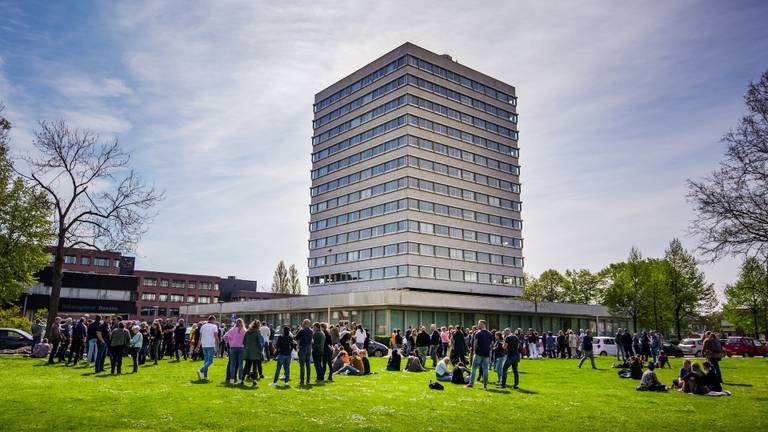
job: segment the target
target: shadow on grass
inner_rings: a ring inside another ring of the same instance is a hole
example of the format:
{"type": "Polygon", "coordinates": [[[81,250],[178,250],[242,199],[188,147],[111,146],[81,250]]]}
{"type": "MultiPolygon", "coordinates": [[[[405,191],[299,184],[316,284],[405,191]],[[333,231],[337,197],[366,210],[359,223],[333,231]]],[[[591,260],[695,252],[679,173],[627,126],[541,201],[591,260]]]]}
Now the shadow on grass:
{"type": "Polygon", "coordinates": [[[491,393],[509,394],[512,393],[508,390],[500,389],[494,389],[490,388],[487,390],[490,394],[491,393]]]}
{"type": "Polygon", "coordinates": [[[513,390],[516,391],[516,392],[524,394],[538,394],[538,392],[530,390],[522,389],[523,388],[518,388],[513,390]]]}
{"type": "Polygon", "coordinates": [[[208,380],[190,380],[190,384],[200,385],[203,384],[208,384],[212,383],[208,380]]]}
{"type": "Polygon", "coordinates": [[[729,386],[744,387],[753,387],[753,385],[751,384],[732,383],[724,383],[723,385],[729,386]]]}

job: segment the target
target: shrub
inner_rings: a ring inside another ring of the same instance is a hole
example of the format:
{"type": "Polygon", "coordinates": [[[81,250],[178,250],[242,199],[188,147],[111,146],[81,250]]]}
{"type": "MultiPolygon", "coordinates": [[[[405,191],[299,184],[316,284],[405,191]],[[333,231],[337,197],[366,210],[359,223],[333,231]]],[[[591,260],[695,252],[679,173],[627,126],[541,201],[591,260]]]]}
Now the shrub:
{"type": "Polygon", "coordinates": [[[0,327],[6,327],[20,329],[28,332],[30,331],[32,322],[25,317],[20,316],[20,306],[11,306],[6,309],[0,309],[0,327]]]}

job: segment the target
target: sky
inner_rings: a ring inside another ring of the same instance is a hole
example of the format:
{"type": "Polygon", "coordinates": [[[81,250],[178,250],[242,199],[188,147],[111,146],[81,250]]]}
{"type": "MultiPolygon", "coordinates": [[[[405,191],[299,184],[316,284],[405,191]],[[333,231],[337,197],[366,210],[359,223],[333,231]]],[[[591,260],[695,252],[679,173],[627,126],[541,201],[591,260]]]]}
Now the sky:
{"type": "MultiPolygon", "coordinates": [[[[698,244],[687,234],[693,208],[686,200],[686,179],[702,177],[715,168],[725,149],[719,140],[744,114],[743,96],[750,81],[757,80],[768,65],[768,1],[519,2],[405,1],[370,2],[266,1],[61,2],[0,0],[0,100],[7,106],[3,114],[13,122],[12,151],[17,155],[28,152],[37,121],[63,119],[73,126],[99,132],[104,139],[117,139],[132,155],[132,164],[142,177],[168,194],[136,252],[138,269],[252,278],[267,289],[278,260],[296,264],[303,278],[307,272],[312,102],[314,94],[408,40],[438,54],[447,53],[459,62],[517,87],[526,271],[536,275],[547,269],[589,268],[595,271],[627,257],[631,245],[640,248],[644,256],[659,257],[675,236],[690,250],[698,244]]],[[[701,266],[719,291],[738,277],[738,258],[701,266]]]]}

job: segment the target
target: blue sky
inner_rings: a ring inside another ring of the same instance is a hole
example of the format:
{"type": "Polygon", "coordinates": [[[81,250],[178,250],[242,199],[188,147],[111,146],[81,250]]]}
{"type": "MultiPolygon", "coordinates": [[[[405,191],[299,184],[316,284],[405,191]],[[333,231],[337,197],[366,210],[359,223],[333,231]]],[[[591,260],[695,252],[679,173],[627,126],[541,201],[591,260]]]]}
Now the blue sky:
{"type": "MultiPolygon", "coordinates": [[[[0,97],[13,124],[13,151],[27,152],[36,121],[60,118],[118,140],[132,152],[136,170],[168,192],[159,214],[136,252],[140,268],[250,278],[268,285],[277,260],[296,263],[306,276],[312,103],[315,93],[407,40],[438,53],[448,53],[462,63],[518,87],[526,270],[536,274],[546,269],[587,268],[595,270],[626,257],[633,244],[647,256],[660,256],[671,238],[678,236],[689,249],[697,243],[685,234],[692,212],[685,198],[687,178],[700,177],[715,167],[724,150],[718,139],[743,116],[745,87],[768,67],[768,2],[478,2],[235,2],[57,2],[0,0],[0,97]]],[[[719,290],[736,277],[739,262],[729,259],[703,268],[719,290]]]]}

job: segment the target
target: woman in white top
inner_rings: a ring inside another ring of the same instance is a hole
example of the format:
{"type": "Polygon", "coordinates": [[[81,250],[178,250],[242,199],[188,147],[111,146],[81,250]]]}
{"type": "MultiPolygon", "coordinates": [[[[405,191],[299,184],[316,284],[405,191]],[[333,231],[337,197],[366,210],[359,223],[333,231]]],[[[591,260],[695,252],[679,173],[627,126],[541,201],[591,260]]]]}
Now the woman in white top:
{"type": "Polygon", "coordinates": [[[355,343],[358,348],[359,349],[363,349],[367,336],[367,335],[362,326],[363,325],[358,325],[356,330],[355,333],[355,343]]]}
{"type": "Polygon", "coordinates": [[[450,359],[449,357],[445,357],[438,362],[435,369],[436,377],[437,381],[452,381],[452,374],[448,366],[450,359]]]}

